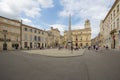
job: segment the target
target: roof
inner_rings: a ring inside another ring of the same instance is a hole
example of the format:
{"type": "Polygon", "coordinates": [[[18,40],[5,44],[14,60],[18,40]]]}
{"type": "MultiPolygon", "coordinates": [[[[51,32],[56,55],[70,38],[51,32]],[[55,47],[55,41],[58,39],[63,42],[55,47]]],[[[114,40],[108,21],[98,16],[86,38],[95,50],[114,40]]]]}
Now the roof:
{"type": "Polygon", "coordinates": [[[0,17],[1,18],[2,18],[12,21],[17,22],[21,22],[18,20],[12,19],[1,16],[0,17]]]}
{"type": "Polygon", "coordinates": [[[28,27],[35,29],[39,29],[37,30],[45,31],[38,28],[31,26],[24,24],[21,25],[28,27]]]}
{"type": "MultiPolygon", "coordinates": [[[[12,21],[21,23],[20,22],[19,20],[16,20],[8,18],[1,16],[0,17],[1,18],[2,18],[12,21]]],[[[22,26],[26,26],[32,28],[43,31],[45,31],[38,28],[34,27],[24,24],[22,24],[22,26]]]]}

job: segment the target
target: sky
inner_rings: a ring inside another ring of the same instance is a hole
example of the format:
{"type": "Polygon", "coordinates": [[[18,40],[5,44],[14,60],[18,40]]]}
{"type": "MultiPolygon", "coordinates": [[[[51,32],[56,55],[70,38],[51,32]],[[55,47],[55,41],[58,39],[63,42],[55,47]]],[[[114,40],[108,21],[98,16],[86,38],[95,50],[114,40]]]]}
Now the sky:
{"type": "Polygon", "coordinates": [[[23,23],[31,26],[39,28],[39,29],[48,30],[50,29],[50,27],[58,28],[61,32],[62,36],[64,31],[64,30],[68,30],[68,24],[69,14],[71,14],[71,21],[72,21],[71,25],[72,29],[80,29],[84,28],[84,24],[86,19],[89,19],[91,23],[92,35],[91,37],[93,38],[97,36],[99,32],[99,29],[100,21],[104,19],[111,7],[115,1],[116,0],[0,0],[0,16],[1,16],[13,19],[22,20],[23,20],[23,23]]]}

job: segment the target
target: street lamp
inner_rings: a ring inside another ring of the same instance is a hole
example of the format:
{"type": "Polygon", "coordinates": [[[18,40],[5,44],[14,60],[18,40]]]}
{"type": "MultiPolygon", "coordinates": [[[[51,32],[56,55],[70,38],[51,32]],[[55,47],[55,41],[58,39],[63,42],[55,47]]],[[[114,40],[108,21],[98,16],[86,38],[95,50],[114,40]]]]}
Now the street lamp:
{"type": "Polygon", "coordinates": [[[3,30],[4,36],[4,41],[3,46],[3,50],[7,50],[7,42],[6,44],[7,41],[6,36],[7,30],[3,30]]]}

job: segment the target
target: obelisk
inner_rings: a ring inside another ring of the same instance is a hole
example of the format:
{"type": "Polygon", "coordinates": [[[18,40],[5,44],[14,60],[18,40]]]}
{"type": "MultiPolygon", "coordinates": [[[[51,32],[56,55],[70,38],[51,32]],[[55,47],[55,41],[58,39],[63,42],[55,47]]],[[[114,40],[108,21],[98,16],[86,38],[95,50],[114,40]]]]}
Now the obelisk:
{"type": "Polygon", "coordinates": [[[69,15],[69,22],[68,31],[68,35],[67,46],[70,50],[72,46],[72,40],[71,27],[71,15],[69,15]]]}

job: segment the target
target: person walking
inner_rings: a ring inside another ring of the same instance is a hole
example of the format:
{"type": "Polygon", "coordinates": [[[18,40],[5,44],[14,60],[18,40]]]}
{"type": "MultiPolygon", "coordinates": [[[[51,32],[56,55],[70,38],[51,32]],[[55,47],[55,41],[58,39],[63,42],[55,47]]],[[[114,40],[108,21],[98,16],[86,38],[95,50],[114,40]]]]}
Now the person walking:
{"type": "Polygon", "coordinates": [[[108,50],[108,45],[106,45],[106,50],[108,50]]]}
{"type": "Polygon", "coordinates": [[[98,49],[98,45],[95,46],[96,52],[98,49]]]}
{"type": "Polygon", "coordinates": [[[93,45],[94,51],[96,49],[96,45],[93,45]]]}
{"type": "Polygon", "coordinates": [[[71,46],[71,53],[73,53],[73,46],[71,46]]]}

